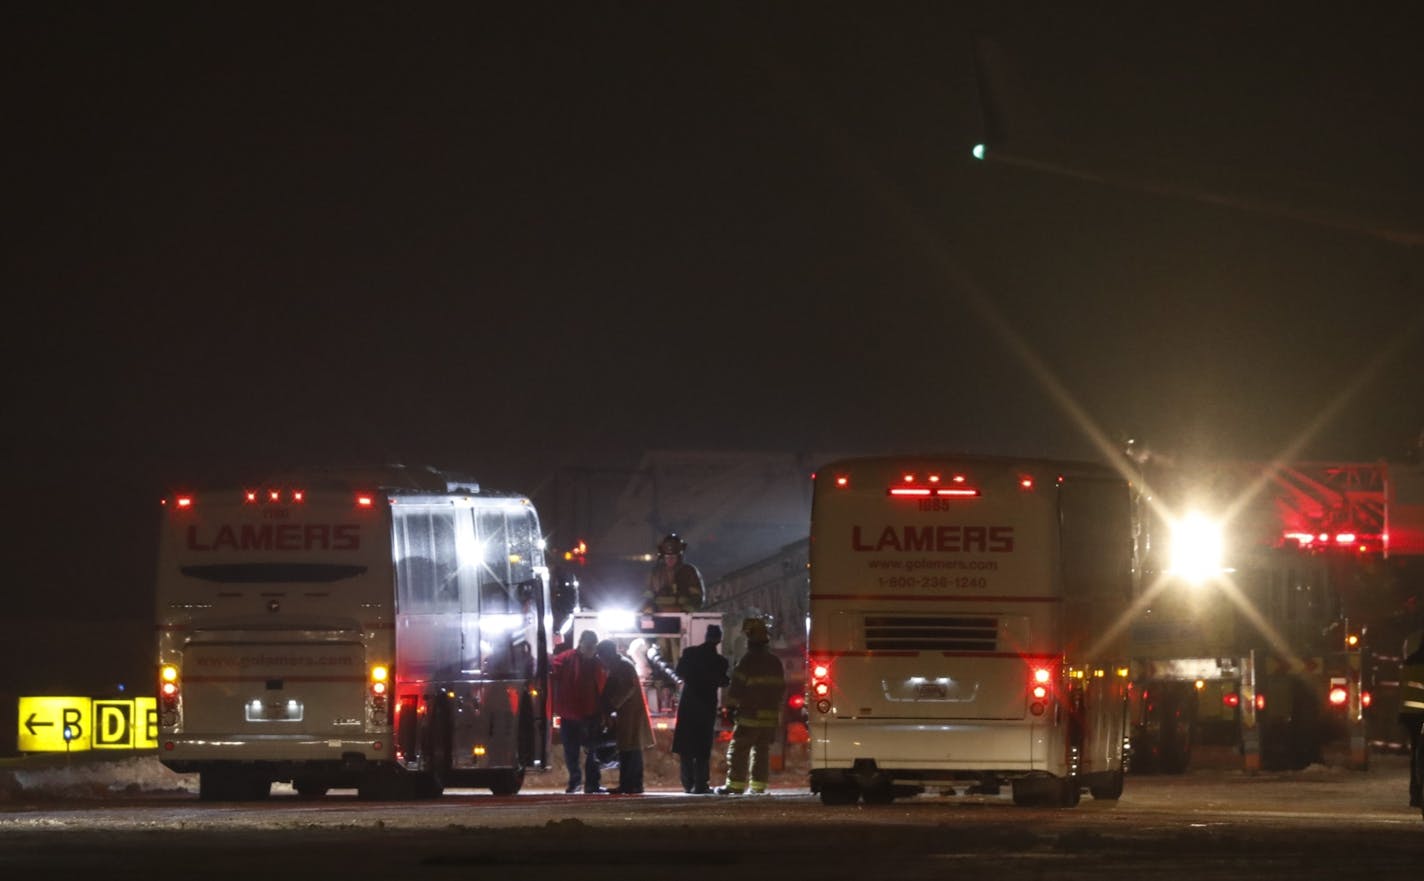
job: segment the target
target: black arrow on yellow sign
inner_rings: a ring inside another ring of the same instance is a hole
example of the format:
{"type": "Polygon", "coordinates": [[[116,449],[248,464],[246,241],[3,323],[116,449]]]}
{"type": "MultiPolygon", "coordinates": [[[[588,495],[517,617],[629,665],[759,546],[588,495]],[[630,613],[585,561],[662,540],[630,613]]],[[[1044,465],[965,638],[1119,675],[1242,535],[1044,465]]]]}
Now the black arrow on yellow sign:
{"type": "Polygon", "coordinates": [[[26,720],[25,725],[30,735],[33,736],[37,735],[36,727],[53,727],[55,722],[35,722],[36,713],[32,712],[26,720]]]}

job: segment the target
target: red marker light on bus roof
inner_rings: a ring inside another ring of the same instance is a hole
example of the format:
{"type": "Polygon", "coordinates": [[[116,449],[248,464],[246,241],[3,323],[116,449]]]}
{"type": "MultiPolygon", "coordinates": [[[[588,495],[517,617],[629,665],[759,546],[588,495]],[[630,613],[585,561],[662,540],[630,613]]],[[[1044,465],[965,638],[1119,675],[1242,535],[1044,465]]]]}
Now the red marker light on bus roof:
{"type": "Polygon", "coordinates": [[[249,490],[244,493],[244,500],[249,503],[255,503],[257,500],[257,492],[249,490]]]}
{"type": "Polygon", "coordinates": [[[192,506],[193,502],[193,498],[190,496],[179,496],[175,498],[175,505],[179,508],[187,508],[192,506]]]}
{"type": "Polygon", "coordinates": [[[956,474],[952,479],[954,483],[960,484],[964,483],[966,480],[965,476],[960,474],[956,474]]]}
{"type": "Polygon", "coordinates": [[[903,482],[908,483],[913,483],[915,480],[915,475],[911,473],[907,473],[903,475],[903,482]]]}
{"type": "Polygon", "coordinates": [[[835,485],[839,488],[844,488],[848,486],[849,482],[848,476],[842,475],[838,475],[835,479],[835,485]]]}
{"type": "Polygon", "coordinates": [[[360,507],[366,508],[373,507],[374,503],[374,496],[362,494],[356,497],[356,504],[360,507]]]}
{"type": "Polygon", "coordinates": [[[937,474],[931,474],[928,479],[931,484],[938,484],[941,480],[941,476],[937,474]]]}
{"type": "Polygon", "coordinates": [[[1026,490],[1032,489],[1034,486],[1034,481],[1032,477],[1028,476],[1025,476],[1020,479],[1019,483],[1020,487],[1026,490]]]}
{"type": "Polygon", "coordinates": [[[275,490],[270,490],[269,493],[269,500],[273,502],[279,501],[280,497],[279,491],[275,490]]]}
{"type": "Polygon", "coordinates": [[[304,502],[304,491],[300,490],[295,490],[292,494],[292,500],[295,502],[304,502]]]}

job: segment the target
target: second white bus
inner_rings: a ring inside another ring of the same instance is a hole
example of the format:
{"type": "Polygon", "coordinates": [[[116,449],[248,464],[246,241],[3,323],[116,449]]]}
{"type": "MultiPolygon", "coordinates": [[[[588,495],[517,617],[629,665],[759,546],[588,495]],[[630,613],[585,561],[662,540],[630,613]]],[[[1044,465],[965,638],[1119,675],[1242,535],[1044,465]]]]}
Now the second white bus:
{"type": "Polygon", "coordinates": [[[1107,467],[1084,463],[949,456],[844,459],[817,470],[812,510],[807,698],[811,742],[810,785],[826,804],[885,802],[932,787],[993,795],[1009,785],[1015,803],[1075,805],[1085,789],[1096,798],[1116,799],[1122,792],[1126,762],[1127,654],[1123,621],[1135,589],[1132,506],[1127,482],[1107,467]]]}

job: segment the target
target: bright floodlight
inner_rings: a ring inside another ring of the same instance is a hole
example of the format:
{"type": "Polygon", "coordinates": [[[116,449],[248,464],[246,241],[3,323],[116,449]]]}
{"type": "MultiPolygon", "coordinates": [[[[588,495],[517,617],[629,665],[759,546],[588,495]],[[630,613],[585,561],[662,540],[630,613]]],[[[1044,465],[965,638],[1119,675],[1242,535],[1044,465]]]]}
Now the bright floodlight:
{"type": "Polygon", "coordinates": [[[599,611],[598,616],[598,625],[601,631],[625,631],[633,628],[636,620],[635,613],[628,609],[610,609],[599,611]]]}
{"type": "Polygon", "coordinates": [[[976,160],[984,160],[986,155],[986,145],[982,143],[978,143],[972,149],[972,154],[976,160]]]}
{"type": "Polygon", "coordinates": [[[1173,524],[1172,536],[1170,572],[1190,583],[1200,583],[1221,573],[1223,566],[1223,545],[1221,525],[1194,511],[1173,524]]]}

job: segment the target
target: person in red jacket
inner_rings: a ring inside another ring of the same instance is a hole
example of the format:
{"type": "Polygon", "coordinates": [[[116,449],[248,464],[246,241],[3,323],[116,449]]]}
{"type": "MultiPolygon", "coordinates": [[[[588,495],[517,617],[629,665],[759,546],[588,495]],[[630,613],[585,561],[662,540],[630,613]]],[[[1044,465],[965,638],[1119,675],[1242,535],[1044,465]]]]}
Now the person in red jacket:
{"type": "Polygon", "coordinates": [[[560,718],[560,730],[568,776],[567,793],[582,791],[589,794],[607,793],[600,785],[601,769],[595,754],[604,722],[600,697],[608,674],[594,652],[600,640],[595,632],[586,630],[580,634],[577,646],[560,653],[552,659],[551,678],[553,710],[560,718]]]}

